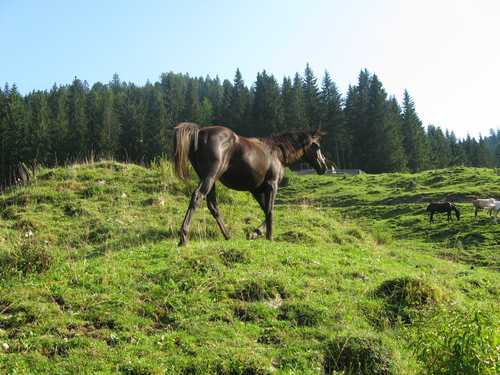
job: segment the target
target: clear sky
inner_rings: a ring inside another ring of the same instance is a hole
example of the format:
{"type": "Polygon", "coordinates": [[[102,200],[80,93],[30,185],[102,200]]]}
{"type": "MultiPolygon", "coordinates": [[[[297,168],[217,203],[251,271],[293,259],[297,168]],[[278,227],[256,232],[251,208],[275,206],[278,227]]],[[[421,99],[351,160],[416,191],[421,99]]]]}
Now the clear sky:
{"type": "Polygon", "coordinates": [[[355,84],[360,70],[364,67],[378,75],[387,91],[401,99],[404,88],[408,89],[415,101],[418,112],[425,125],[434,124],[455,131],[458,136],[487,134],[489,128],[500,128],[500,77],[500,0],[335,0],[171,1],[104,1],[54,1],[0,0],[0,83],[16,83],[23,94],[35,89],[49,89],[54,83],[67,84],[76,76],[92,84],[97,81],[108,82],[116,71],[122,80],[140,84],[157,80],[162,72],[186,72],[195,76],[218,75],[232,80],[238,66],[247,84],[252,85],[258,71],[265,69],[281,80],[283,76],[303,71],[308,61],[319,79],[327,69],[344,94],[349,84],[355,84]]]}

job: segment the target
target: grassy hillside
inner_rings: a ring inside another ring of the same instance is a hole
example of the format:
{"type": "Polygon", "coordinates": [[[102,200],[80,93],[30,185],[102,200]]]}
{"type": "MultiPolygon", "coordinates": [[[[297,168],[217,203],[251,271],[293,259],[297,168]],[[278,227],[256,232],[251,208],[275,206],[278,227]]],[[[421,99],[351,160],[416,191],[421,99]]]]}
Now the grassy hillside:
{"type": "Polygon", "coordinates": [[[293,182],[281,192],[285,192],[279,198],[281,203],[294,204],[311,204],[317,207],[334,207],[346,217],[356,218],[360,222],[389,231],[399,240],[419,241],[419,248],[433,254],[468,263],[499,269],[500,225],[495,225],[486,211],[480,211],[476,220],[471,200],[475,197],[493,197],[500,200],[500,175],[491,169],[457,167],[448,169],[428,171],[417,174],[389,174],[336,177],[331,176],[302,178],[297,177],[298,183],[293,182]],[[425,209],[429,202],[441,200],[448,200],[456,203],[461,211],[461,218],[459,222],[447,223],[446,214],[435,214],[435,223],[429,224],[425,209]]]}
{"type": "Polygon", "coordinates": [[[499,275],[497,254],[500,225],[484,217],[474,222],[462,202],[465,220],[448,225],[441,216],[431,228],[424,217],[425,200],[451,195],[463,202],[469,194],[498,195],[499,177],[485,170],[457,169],[410,175],[389,175],[337,178],[330,176],[290,176],[280,193],[275,215],[275,242],[245,240],[245,232],[260,224],[263,214],[249,195],[218,187],[218,196],[222,214],[234,237],[224,242],[214,221],[205,207],[195,213],[189,246],[177,248],[177,232],[184,214],[192,186],[185,186],[174,179],[170,165],[165,162],[151,169],[111,162],[39,171],[35,184],[0,194],[0,373],[97,373],[152,374],[160,373],[279,374],[358,373],[401,374],[424,373],[476,373],[493,374],[499,370],[498,329],[499,275]]]}

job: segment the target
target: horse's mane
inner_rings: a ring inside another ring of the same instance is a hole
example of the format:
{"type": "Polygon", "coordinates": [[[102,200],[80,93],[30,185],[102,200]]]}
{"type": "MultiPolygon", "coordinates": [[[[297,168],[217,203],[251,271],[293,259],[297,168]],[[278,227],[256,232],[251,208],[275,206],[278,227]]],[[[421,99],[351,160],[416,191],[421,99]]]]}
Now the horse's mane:
{"type": "Polygon", "coordinates": [[[305,131],[301,130],[293,130],[290,131],[274,134],[269,137],[265,138],[260,138],[263,142],[273,147],[279,148],[282,152],[286,162],[292,163],[296,161],[302,157],[304,152],[304,148],[309,142],[309,133],[305,131]]]}

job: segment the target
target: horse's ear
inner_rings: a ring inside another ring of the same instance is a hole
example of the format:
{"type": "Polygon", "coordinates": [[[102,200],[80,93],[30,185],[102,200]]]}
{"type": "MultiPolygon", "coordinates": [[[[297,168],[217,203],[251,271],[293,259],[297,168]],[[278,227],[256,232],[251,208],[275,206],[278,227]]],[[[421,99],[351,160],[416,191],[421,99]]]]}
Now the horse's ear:
{"type": "Polygon", "coordinates": [[[318,128],[313,131],[312,136],[316,138],[320,138],[328,133],[324,131],[320,128],[318,128]]]}

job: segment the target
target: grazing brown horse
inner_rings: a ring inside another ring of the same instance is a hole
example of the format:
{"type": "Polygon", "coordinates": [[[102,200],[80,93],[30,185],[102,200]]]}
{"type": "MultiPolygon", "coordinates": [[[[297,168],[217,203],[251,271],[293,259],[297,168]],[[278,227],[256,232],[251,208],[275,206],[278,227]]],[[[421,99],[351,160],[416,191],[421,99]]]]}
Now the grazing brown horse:
{"type": "Polygon", "coordinates": [[[232,189],[251,192],[265,214],[265,221],[248,237],[253,239],[261,235],[265,225],[267,239],[272,240],[272,213],[279,183],[283,176],[285,167],[301,159],[305,159],[320,174],[324,174],[327,168],[326,161],[321,152],[319,140],[323,134],[319,129],[312,132],[291,132],[265,138],[247,138],[238,135],[228,128],[221,126],[213,126],[202,128],[193,123],[181,123],[175,127],[175,142],[174,146],[176,175],[183,180],[187,178],[188,158],[201,181],[192,195],[190,203],[180,230],[180,246],[187,243],[189,228],[192,216],[199,202],[206,198],[209,210],[216,221],[225,239],[231,238],[217,209],[215,183],[218,179],[226,186],[232,189]]]}
{"type": "Polygon", "coordinates": [[[427,207],[426,210],[429,215],[429,222],[432,223],[433,221],[433,216],[435,212],[441,213],[446,212],[447,214],[448,221],[452,220],[451,212],[454,211],[456,216],[457,220],[460,220],[460,212],[458,208],[453,203],[449,202],[432,202],[434,203],[430,203],[427,207]]]}

